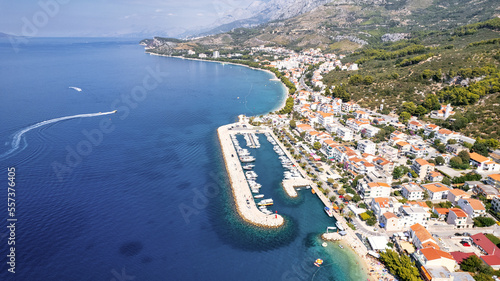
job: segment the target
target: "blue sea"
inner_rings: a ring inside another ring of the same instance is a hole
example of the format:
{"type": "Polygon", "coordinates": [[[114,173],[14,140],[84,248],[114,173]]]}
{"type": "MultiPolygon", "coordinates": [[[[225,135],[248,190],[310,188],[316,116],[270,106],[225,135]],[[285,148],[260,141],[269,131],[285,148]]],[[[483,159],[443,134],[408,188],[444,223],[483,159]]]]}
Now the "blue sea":
{"type": "Polygon", "coordinates": [[[284,216],[287,222],[281,229],[261,229],[245,223],[236,213],[216,133],[217,127],[235,121],[239,114],[261,115],[276,109],[286,97],[284,87],[268,73],[235,65],[186,60],[148,55],[136,40],[91,38],[30,38],[13,48],[8,39],[0,39],[0,174],[1,181],[0,204],[0,245],[1,251],[0,280],[104,280],[108,281],[145,280],[366,280],[351,252],[332,243],[323,249],[319,235],[336,222],[325,214],[320,200],[308,190],[301,190],[297,199],[289,199],[280,186],[283,170],[271,144],[262,136],[260,149],[249,150],[257,158],[255,170],[266,198],[273,198],[275,203],[271,209],[284,216]],[[15,231],[15,273],[8,272],[8,244],[7,180],[9,167],[15,167],[16,226],[15,231]],[[56,118],[95,113],[95,115],[61,120],[56,118]],[[317,257],[325,260],[323,268],[312,264],[317,257]],[[104,114],[117,109],[115,114],[104,114]]]}

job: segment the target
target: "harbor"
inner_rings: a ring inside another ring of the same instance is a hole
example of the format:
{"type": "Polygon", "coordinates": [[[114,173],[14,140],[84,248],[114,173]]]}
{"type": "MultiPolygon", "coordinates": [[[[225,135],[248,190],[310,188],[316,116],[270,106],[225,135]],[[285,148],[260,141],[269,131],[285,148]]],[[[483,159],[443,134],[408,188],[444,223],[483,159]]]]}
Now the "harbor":
{"type": "MultiPolygon", "coordinates": [[[[258,192],[258,185],[255,180],[257,174],[246,172],[243,168],[242,163],[248,163],[254,160],[253,156],[247,155],[243,155],[239,156],[234,140],[236,134],[244,134],[248,144],[256,148],[261,145],[258,142],[250,133],[255,133],[256,130],[250,128],[242,122],[231,124],[219,127],[217,131],[221,147],[226,169],[230,181],[233,197],[239,214],[245,221],[259,226],[275,228],[284,225],[284,218],[278,214],[274,214],[264,207],[272,204],[272,198],[267,198],[256,202],[257,197],[253,197],[253,191],[258,192]]],[[[239,153],[247,154],[242,148],[239,153]]],[[[245,167],[250,168],[249,163],[245,167]]]]}

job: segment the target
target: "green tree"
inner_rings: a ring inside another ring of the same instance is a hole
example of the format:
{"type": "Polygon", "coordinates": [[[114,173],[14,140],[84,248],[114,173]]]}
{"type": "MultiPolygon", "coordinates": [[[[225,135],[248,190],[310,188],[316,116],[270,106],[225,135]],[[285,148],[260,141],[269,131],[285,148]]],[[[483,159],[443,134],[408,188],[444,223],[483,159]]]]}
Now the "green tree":
{"type": "Polygon", "coordinates": [[[313,148],[316,150],[319,150],[321,147],[321,143],[320,142],[316,142],[313,144],[313,148]]]}
{"type": "Polygon", "coordinates": [[[291,128],[294,129],[296,128],[296,121],[294,120],[290,120],[290,124],[289,122],[291,128]]]}
{"type": "Polygon", "coordinates": [[[443,165],[445,163],[445,159],[441,156],[439,156],[435,158],[435,161],[436,165],[443,165]]]}
{"type": "Polygon", "coordinates": [[[347,92],[344,85],[339,85],[341,86],[336,86],[333,91],[332,94],[334,98],[338,98],[342,99],[343,102],[347,102],[351,99],[351,95],[347,92]]]}
{"type": "Polygon", "coordinates": [[[474,221],[474,226],[481,227],[487,227],[492,225],[495,224],[495,220],[489,217],[477,217],[473,219],[474,221]]]}
{"type": "Polygon", "coordinates": [[[444,177],[442,181],[443,184],[450,186],[451,184],[451,182],[449,178],[448,177],[444,177]]]}
{"type": "Polygon", "coordinates": [[[402,105],[403,111],[405,111],[411,114],[411,115],[415,114],[417,107],[413,102],[404,102],[402,105]]]}
{"type": "Polygon", "coordinates": [[[356,203],[360,201],[361,201],[361,199],[360,195],[357,194],[353,196],[352,201],[356,202],[356,203]]]}
{"type": "Polygon", "coordinates": [[[329,87],[327,87],[325,91],[324,95],[328,97],[332,95],[331,94],[329,87]]]}
{"type": "Polygon", "coordinates": [[[407,112],[402,112],[399,117],[399,120],[403,123],[407,123],[410,118],[411,118],[411,114],[407,112]]]}
{"type": "Polygon", "coordinates": [[[476,255],[472,255],[467,258],[463,260],[460,264],[460,266],[461,270],[475,273],[476,272],[477,272],[479,268],[482,264],[482,262],[476,255]]]}
{"type": "Polygon", "coordinates": [[[498,148],[500,146],[500,142],[498,140],[491,138],[487,140],[486,139],[486,144],[489,148],[493,149],[493,150],[498,148]]]}
{"type": "Polygon", "coordinates": [[[474,144],[471,149],[472,151],[477,153],[486,157],[488,157],[488,153],[489,154],[487,145],[485,141],[479,138],[478,138],[474,144]]]}
{"type": "Polygon", "coordinates": [[[463,163],[469,163],[470,159],[470,155],[469,154],[466,150],[463,150],[458,153],[458,157],[460,157],[461,158],[463,163]]]}
{"type": "Polygon", "coordinates": [[[425,97],[424,101],[423,106],[427,108],[429,110],[439,110],[441,107],[438,96],[434,94],[429,94],[425,97]]]}
{"type": "Polygon", "coordinates": [[[422,105],[418,105],[415,111],[415,114],[419,116],[423,115],[427,113],[427,109],[423,106],[422,105]]]}
{"type": "Polygon", "coordinates": [[[375,79],[371,76],[368,75],[364,77],[363,82],[365,85],[369,85],[373,84],[374,80],[375,79]]]}

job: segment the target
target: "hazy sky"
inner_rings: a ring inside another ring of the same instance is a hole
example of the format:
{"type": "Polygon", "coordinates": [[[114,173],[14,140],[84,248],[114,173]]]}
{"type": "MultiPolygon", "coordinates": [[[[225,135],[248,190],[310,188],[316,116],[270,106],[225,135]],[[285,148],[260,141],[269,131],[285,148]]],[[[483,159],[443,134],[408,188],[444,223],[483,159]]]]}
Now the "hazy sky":
{"type": "Polygon", "coordinates": [[[112,36],[124,34],[144,32],[153,35],[166,35],[161,33],[178,34],[187,29],[191,29],[210,25],[219,18],[225,11],[248,6],[253,0],[150,0],[144,1],[134,0],[29,0],[11,1],[3,0],[0,4],[0,32],[29,36],[112,36]]]}

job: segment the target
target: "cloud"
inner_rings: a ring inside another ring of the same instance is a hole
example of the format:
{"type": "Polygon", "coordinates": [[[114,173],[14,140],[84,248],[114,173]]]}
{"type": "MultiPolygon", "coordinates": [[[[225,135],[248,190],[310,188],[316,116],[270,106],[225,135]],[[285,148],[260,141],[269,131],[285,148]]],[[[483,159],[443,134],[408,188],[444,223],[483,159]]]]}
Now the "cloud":
{"type": "Polygon", "coordinates": [[[156,13],[161,12],[164,10],[160,9],[156,9],[155,12],[158,12],[156,13]]]}
{"type": "Polygon", "coordinates": [[[204,16],[204,14],[202,13],[197,13],[197,16],[204,16]]]}
{"type": "Polygon", "coordinates": [[[174,16],[174,14],[172,13],[168,13],[167,16],[174,16]]]}

